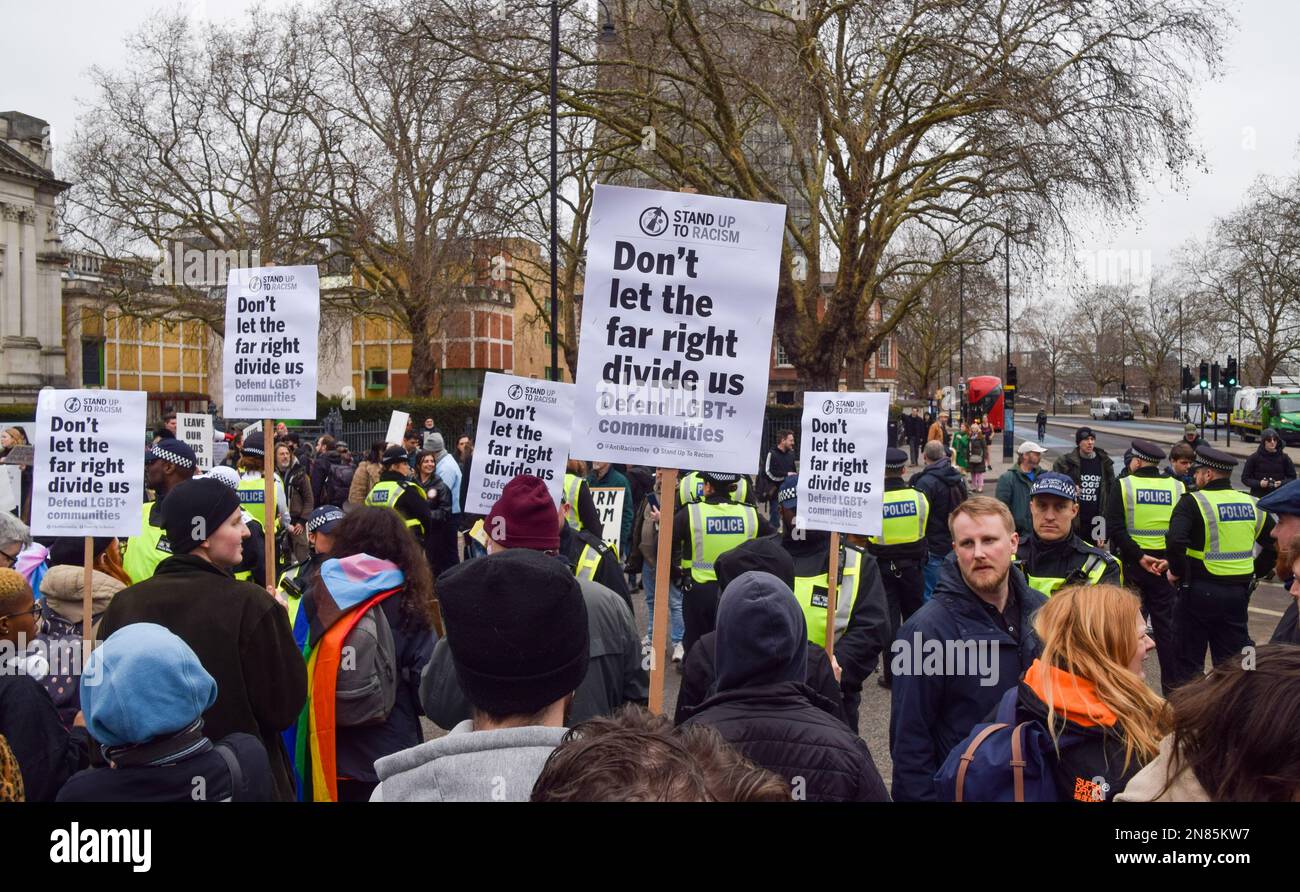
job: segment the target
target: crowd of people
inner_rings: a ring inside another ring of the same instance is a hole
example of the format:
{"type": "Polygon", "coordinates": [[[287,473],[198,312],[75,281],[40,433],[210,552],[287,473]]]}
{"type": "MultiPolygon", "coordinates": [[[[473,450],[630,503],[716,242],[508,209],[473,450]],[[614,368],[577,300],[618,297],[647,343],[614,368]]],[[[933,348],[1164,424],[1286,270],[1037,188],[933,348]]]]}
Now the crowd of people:
{"type": "Polygon", "coordinates": [[[1087,426],[1050,470],[1039,466],[1044,447],[1027,440],[990,497],[983,494],[993,432],[982,418],[949,429],[912,411],[893,425],[886,455],[881,534],[832,536],[800,526],[795,433],[778,429],[754,476],[685,470],[671,490],[655,468],[568,460],[558,506],[545,480],[524,473],[508,481],[486,517],[464,511],[474,449],[468,436],[449,444],[430,418],[397,443],[374,442],[356,462],[347,446],[326,435],[306,443],[282,424],[269,445],[255,427],[232,436],[223,464],[204,472],[167,417],[148,447],[141,533],[93,541],[92,615],[83,615],[83,539],[34,539],[20,515],[0,515],[0,799],[79,801],[902,801],[1039,799],[1078,802],[1300,800],[1300,639],[1294,600],[1266,646],[1251,641],[1245,613],[1257,579],[1274,572],[1300,601],[1300,489],[1266,440],[1252,478],[1263,499],[1230,488],[1233,457],[1188,439],[1170,450],[1136,439],[1120,475],[1087,426]],[[681,684],[672,717],[649,714],[651,671],[675,664],[681,684]],[[639,592],[651,621],[658,582],[669,592],[663,653],[632,601],[639,592]],[[888,730],[892,777],[888,785],[860,731],[864,724],[888,730]],[[623,512],[605,527],[592,488],[621,488],[623,512]],[[863,688],[871,680],[889,690],[889,715],[863,710],[863,688]],[[273,450],[277,510],[265,512],[266,449],[273,450]],[[660,527],[672,518],[670,565],[658,565],[660,527]],[[265,566],[266,536],[276,537],[277,567],[265,566]],[[1146,682],[1153,649],[1162,690],[1146,682]],[[81,637],[98,642],[82,665],[81,637]],[[427,721],[446,732],[426,740],[427,721]]]}

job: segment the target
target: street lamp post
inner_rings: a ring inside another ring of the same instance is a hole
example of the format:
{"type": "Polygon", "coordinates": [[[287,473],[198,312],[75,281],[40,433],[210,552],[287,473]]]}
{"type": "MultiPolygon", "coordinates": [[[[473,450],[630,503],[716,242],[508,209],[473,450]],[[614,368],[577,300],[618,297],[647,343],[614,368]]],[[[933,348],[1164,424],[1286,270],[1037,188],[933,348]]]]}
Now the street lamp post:
{"type": "Polygon", "coordinates": [[[1004,372],[1004,410],[1003,455],[1004,460],[1010,463],[1014,452],[1014,423],[1015,387],[1010,384],[1011,356],[1011,305],[1009,249],[1010,229],[1010,220],[1008,219],[1004,240],[1004,260],[1006,327],[1005,339],[1006,361],[1004,372]]]}
{"type": "Polygon", "coordinates": [[[549,305],[551,352],[551,381],[559,381],[558,356],[558,89],[559,41],[560,33],[558,0],[550,0],[550,81],[549,85],[550,147],[549,185],[550,195],[550,230],[549,239],[550,261],[550,294],[549,305]]]}

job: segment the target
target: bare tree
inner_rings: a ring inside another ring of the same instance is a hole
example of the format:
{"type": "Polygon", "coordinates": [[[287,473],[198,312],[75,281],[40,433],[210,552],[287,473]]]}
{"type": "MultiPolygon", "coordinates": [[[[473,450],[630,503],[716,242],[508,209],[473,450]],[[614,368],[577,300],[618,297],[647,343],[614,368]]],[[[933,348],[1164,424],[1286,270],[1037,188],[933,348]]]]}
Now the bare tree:
{"type": "Polygon", "coordinates": [[[75,185],[67,194],[66,219],[72,244],[105,258],[106,290],[125,314],[168,321],[199,319],[221,334],[224,327],[224,306],[212,297],[212,288],[225,288],[224,268],[253,255],[266,265],[312,262],[321,256],[321,238],[329,225],[312,200],[325,181],[320,148],[300,119],[310,86],[319,73],[319,60],[295,10],[271,14],[256,9],[239,25],[212,24],[202,40],[180,14],[152,20],[127,40],[129,64],[119,72],[91,69],[96,92],[88,113],[81,119],[70,150],[69,174],[75,185]],[[177,278],[171,264],[176,244],[203,251],[222,262],[177,278]]]}
{"type": "MultiPolygon", "coordinates": [[[[1240,209],[1217,221],[1206,243],[1183,253],[1184,263],[1196,287],[1201,318],[1218,330],[1216,340],[1235,353],[1235,325],[1225,325],[1229,318],[1241,327],[1241,341],[1252,350],[1247,375],[1266,384],[1284,364],[1300,358],[1300,229],[1300,177],[1280,182],[1262,178],[1253,185],[1240,209]]],[[[1206,354],[1217,358],[1225,354],[1223,349],[1214,349],[1206,354]]]]}
{"type": "MultiPolygon", "coordinates": [[[[954,268],[944,275],[930,280],[923,289],[922,296],[897,329],[900,384],[916,393],[928,396],[938,384],[943,383],[945,369],[957,369],[957,357],[964,343],[973,355],[973,346],[984,333],[1003,328],[997,310],[1001,294],[996,277],[983,267],[972,267],[963,274],[954,268]]],[[[898,298],[891,293],[895,282],[885,287],[884,312],[890,312],[898,298]]],[[[921,253],[925,250],[919,246],[909,246],[910,250],[921,253]]],[[[905,283],[897,288],[905,295],[908,290],[905,283]]]]}
{"type": "Polygon", "coordinates": [[[450,314],[492,287],[510,287],[504,246],[505,224],[498,197],[516,172],[508,152],[510,127],[523,94],[490,76],[484,67],[447,48],[454,39],[453,23],[431,14],[426,5],[394,0],[335,0],[319,14],[315,29],[328,74],[314,85],[308,115],[327,150],[323,156],[330,183],[318,196],[331,222],[331,234],[364,285],[357,304],[365,313],[392,318],[411,334],[410,390],[416,394],[431,394],[441,358],[438,337],[446,328],[450,314]],[[430,39],[428,29],[439,29],[444,40],[430,39]]]}
{"type": "Polygon", "coordinates": [[[1153,277],[1150,288],[1126,301],[1128,328],[1131,335],[1131,352],[1146,383],[1151,415],[1158,415],[1159,397],[1166,391],[1176,394],[1178,382],[1177,357],[1179,328],[1178,323],[1180,292],[1178,284],[1167,272],[1153,277]]]}
{"type": "MultiPolygon", "coordinates": [[[[1043,386],[1044,402],[1051,405],[1053,415],[1057,412],[1058,390],[1071,362],[1078,333],[1067,309],[1059,304],[1035,307],[1022,314],[1016,325],[1016,329],[1022,342],[1028,342],[1040,366],[1037,370],[1037,383],[1043,386]]],[[[1022,373],[1022,383],[1028,377],[1022,373]]]]}
{"type": "MultiPolygon", "coordinates": [[[[1014,238],[1022,244],[1032,222],[1060,224],[1081,205],[1132,208],[1148,163],[1181,169],[1195,157],[1188,90],[1202,67],[1216,66],[1225,15],[1214,1],[1173,5],[1152,0],[1097,4],[1079,0],[951,3],[947,0],[817,0],[788,4],[740,0],[702,4],[689,0],[641,0],[617,3],[619,44],[614,52],[594,54],[589,42],[562,47],[562,103],[630,143],[651,126],[656,136],[651,163],[631,152],[621,159],[668,187],[789,204],[777,302],[777,333],[789,357],[814,387],[834,387],[847,356],[869,356],[924,298],[928,284],[957,261],[973,262],[986,233],[1002,231],[1015,210],[1014,238]],[[916,258],[890,249],[911,232],[927,232],[942,249],[916,258]],[[895,278],[894,302],[878,323],[871,320],[870,305],[895,278]],[[568,76],[585,65],[600,69],[593,85],[568,76]],[[822,287],[822,271],[834,272],[829,293],[822,287]]],[[[531,5],[507,2],[509,30],[480,3],[444,0],[477,36],[460,47],[543,96],[549,82],[545,66],[500,60],[503,40],[544,44],[546,33],[531,5]]],[[[861,385],[860,364],[849,363],[849,386],[861,385]]]]}

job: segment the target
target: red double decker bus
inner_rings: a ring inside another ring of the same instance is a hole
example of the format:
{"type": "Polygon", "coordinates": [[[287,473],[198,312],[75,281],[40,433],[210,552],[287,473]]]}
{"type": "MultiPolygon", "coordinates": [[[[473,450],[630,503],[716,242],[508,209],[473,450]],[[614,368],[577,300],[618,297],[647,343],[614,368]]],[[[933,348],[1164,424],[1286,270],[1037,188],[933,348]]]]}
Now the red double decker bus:
{"type": "Polygon", "coordinates": [[[1004,424],[1004,393],[1001,378],[994,376],[976,376],[968,379],[966,394],[968,418],[980,417],[988,419],[995,431],[1002,431],[1004,424]]]}

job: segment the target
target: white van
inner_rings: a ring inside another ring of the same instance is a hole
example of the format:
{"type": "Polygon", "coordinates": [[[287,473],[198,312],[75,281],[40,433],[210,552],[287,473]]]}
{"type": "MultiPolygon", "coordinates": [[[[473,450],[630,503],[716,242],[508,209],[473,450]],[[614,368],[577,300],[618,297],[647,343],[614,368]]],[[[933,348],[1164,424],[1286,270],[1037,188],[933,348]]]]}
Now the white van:
{"type": "Polygon", "coordinates": [[[1111,397],[1092,398],[1090,412],[1090,417],[1095,420],[1117,419],[1120,415],[1120,405],[1118,399],[1111,397]]]}

